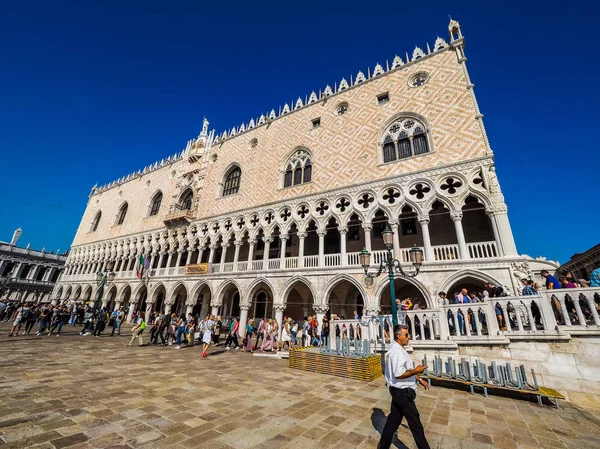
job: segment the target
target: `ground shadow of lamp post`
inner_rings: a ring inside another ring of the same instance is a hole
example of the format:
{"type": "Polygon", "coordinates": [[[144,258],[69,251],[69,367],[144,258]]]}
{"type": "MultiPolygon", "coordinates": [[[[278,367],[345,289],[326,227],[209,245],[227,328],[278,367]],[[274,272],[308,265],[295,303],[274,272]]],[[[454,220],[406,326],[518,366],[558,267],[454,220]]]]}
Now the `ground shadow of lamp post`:
{"type": "Polygon", "coordinates": [[[415,273],[408,273],[404,271],[399,260],[395,259],[392,254],[394,233],[389,226],[382,232],[383,241],[386,247],[387,251],[379,266],[377,273],[369,273],[371,254],[365,248],[359,253],[360,261],[365,273],[364,283],[369,286],[373,284],[375,278],[381,275],[384,270],[387,270],[389,278],[392,315],[392,321],[394,326],[398,324],[397,309],[396,304],[394,280],[395,271],[404,277],[414,277],[418,274],[423,261],[423,250],[415,246],[409,250],[409,259],[415,269],[415,273]]]}
{"type": "Polygon", "coordinates": [[[96,272],[96,281],[98,288],[93,308],[94,314],[99,307],[104,290],[104,287],[109,284],[114,280],[116,273],[112,270],[114,262],[110,261],[112,262],[108,262],[106,268],[104,272],[100,271],[96,272]]]}

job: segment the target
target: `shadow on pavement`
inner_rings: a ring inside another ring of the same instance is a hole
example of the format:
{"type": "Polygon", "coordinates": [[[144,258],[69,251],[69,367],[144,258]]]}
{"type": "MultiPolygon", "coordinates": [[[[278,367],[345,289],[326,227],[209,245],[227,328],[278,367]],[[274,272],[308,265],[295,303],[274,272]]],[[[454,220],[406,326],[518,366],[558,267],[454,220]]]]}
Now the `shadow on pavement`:
{"type": "MultiPolygon", "coordinates": [[[[386,421],[386,415],[382,409],[378,408],[374,408],[371,417],[371,421],[374,429],[381,435],[386,421]]],[[[402,449],[410,449],[403,442],[399,440],[396,435],[396,437],[392,444],[397,448],[402,449]]]]}

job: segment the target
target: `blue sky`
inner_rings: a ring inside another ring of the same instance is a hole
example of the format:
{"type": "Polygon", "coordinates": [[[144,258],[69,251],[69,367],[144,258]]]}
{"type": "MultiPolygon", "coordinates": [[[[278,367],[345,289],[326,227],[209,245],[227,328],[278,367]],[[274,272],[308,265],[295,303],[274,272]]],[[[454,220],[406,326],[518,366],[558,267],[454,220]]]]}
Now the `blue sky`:
{"type": "Polygon", "coordinates": [[[550,2],[503,2],[495,7],[482,2],[401,4],[397,2],[301,2],[295,6],[286,2],[133,2],[82,2],[63,1],[5,3],[0,14],[0,143],[2,166],[0,240],[9,240],[15,228],[24,228],[19,244],[56,251],[69,248],[94,182],[106,183],[184,148],[187,140],[198,135],[204,114],[217,131],[228,129],[317,89],[419,46],[432,45],[437,35],[447,38],[448,14],[460,21],[467,43],[468,66],[488,131],[519,251],[534,256],[542,255],[563,261],[599,242],[598,169],[600,163],[595,136],[598,117],[597,5],[569,2],[568,7],[550,2]]]}

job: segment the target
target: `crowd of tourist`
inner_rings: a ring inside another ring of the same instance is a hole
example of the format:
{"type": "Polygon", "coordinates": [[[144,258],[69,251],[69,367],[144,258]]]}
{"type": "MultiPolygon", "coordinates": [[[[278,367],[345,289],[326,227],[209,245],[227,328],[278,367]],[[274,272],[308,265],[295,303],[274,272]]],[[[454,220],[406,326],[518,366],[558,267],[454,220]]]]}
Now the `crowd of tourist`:
{"type": "MultiPolygon", "coordinates": [[[[179,350],[183,345],[192,346],[199,340],[203,344],[202,355],[206,358],[209,345],[222,346],[225,350],[240,349],[245,352],[283,351],[293,346],[326,346],[330,336],[360,340],[360,326],[331,325],[329,317],[325,314],[319,323],[316,315],[307,316],[298,322],[289,317],[284,317],[281,327],[275,319],[265,318],[249,319],[244,329],[240,329],[240,321],[236,316],[225,323],[221,316],[208,315],[203,318],[190,314],[156,312],[152,313],[148,324],[140,312],[132,314],[132,336],[128,345],[132,346],[136,341],[143,346],[143,334],[149,334],[149,345],[174,346],[179,350]]],[[[105,308],[95,310],[91,307],[77,304],[65,305],[8,303],[0,301],[0,321],[13,321],[9,337],[34,333],[38,336],[55,335],[59,337],[64,326],[80,326],[79,335],[99,337],[109,328],[110,336],[121,335],[121,325],[127,319],[128,311],[122,307],[109,313],[105,308]]],[[[466,287],[449,295],[445,292],[438,292],[439,304],[474,304],[508,296],[502,287],[489,282],[484,288],[470,293],[466,287]]],[[[600,267],[592,272],[589,281],[577,279],[569,272],[555,277],[545,270],[540,273],[545,279],[547,290],[600,287],[600,267]]],[[[458,332],[465,336],[467,326],[476,333],[474,314],[478,313],[479,324],[487,328],[486,315],[475,307],[455,309],[456,319],[452,310],[448,310],[448,324],[452,335],[458,332]]],[[[579,318],[575,305],[576,300],[586,320],[592,320],[590,304],[583,293],[574,298],[567,293],[565,297],[566,309],[572,322],[577,322],[579,318]]],[[[512,328],[516,327],[516,315],[518,311],[509,301],[506,316],[499,302],[495,302],[494,307],[500,329],[505,331],[507,316],[512,328]]],[[[408,310],[418,310],[420,306],[409,297],[396,300],[399,322],[409,325],[408,310]]],[[[537,295],[539,287],[533,280],[523,278],[521,296],[537,295]]],[[[531,301],[531,311],[534,322],[530,326],[538,328],[542,326],[542,317],[538,303],[531,301]]],[[[557,296],[552,295],[553,309],[558,322],[565,322],[557,296]]],[[[425,335],[420,336],[420,326],[416,322],[414,339],[429,338],[430,329],[425,325],[425,335]]],[[[597,292],[593,298],[600,313],[600,296],[597,292]]],[[[389,325],[385,322],[385,338],[389,339],[389,325]]],[[[332,313],[330,320],[345,319],[332,313]]],[[[352,317],[357,320],[361,317],[355,310],[352,317]]]]}

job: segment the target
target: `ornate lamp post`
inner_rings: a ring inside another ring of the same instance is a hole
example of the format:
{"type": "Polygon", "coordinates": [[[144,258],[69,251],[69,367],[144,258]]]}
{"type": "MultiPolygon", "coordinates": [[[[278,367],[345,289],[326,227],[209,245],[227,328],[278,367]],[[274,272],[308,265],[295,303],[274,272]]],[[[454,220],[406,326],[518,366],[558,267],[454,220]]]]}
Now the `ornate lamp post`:
{"type": "Polygon", "coordinates": [[[116,273],[112,270],[114,263],[112,262],[107,263],[106,270],[103,272],[99,270],[96,274],[96,282],[99,288],[98,289],[94,303],[93,309],[94,314],[98,308],[100,302],[103,295],[104,287],[108,284],[114,281],[116,273]]]}
{"type": "Polygon", "coordinates": [[[415,245],[409,252],[410,261],[415,269],[415,273],[408,273],[404,271],[399,260],[393,258],[392,252],[393,246],[393,232],[389,226],[382,232],[383,240],[387,250],[385,257],[381,262],[379,267],[377,273],[369,273],[371,252],[370,254],[365,247],[359,254],[361,264],[365,273],[365,277],[364,281],[366,285],[372,285],[374,280],[385,270],[387,270],[390,283],[391,306],[392,312],[392,320],[395,327],[398,323],[395,292],[394,279],[394,273],[398,272],[404,277],[414,277],[418,274],[424,258],[422,250],[415,245]]]}

